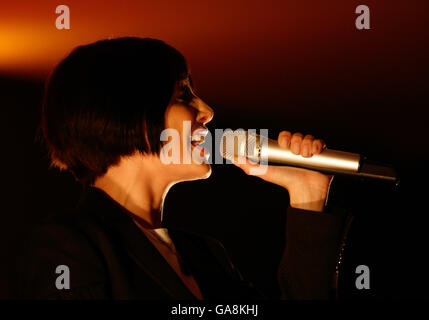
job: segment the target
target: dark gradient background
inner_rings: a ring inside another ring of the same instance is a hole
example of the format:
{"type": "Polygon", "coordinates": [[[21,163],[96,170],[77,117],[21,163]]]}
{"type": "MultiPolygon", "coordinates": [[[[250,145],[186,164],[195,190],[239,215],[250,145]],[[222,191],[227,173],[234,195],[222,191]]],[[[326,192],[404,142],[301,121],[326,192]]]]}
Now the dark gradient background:
{"type": "MultiPolygon", "coordinates": [[[[67,1],[71,12],[71,30],[56,30],[55,25],[57,1],[15,1],[0,3],[0,71],[2,202],[0,233],[0,298],[17,298],[15,286],[18,280],[15,273],[19,240],[34,223],[49,213],[74,204],[81,189],[68,174],[49,169],[45,151],[34,141],[43,91],[43,83],[50,71],[73,47],[103,38],[130,35],[160,38],[178,49],[187,57],[198,93],[216,112],[211,128],[268,128],[273,139],[282,129],[310,133],[327,141],[328,147],[361,153],[373,159],[393,164],[401,172],[402,184],[398,191],[387,184],[337,178],[344,200],[354,211],[356,217],[348,238],[340,280],[340,299],[427,297],[427,226],[428,222],[426,164],[429,157],[427,138],[428,109],[428,1],[306,1],[86,1],[67,1]],[[371,290],[357,291],[354,286],[356,265],[367,264],[371,271],[371,290]],[[362,3],[370,7],[371,13],[371,30],[355,29],[355,8],[362,3]]],[[[253,281],[269,294],[276,294],[275,272],[284,244],[284,215],[288,202],[287,193],[280,188],[246,175],[233,166],[214,165],[212,177],[207,180],[176,185],[167,198],[165,224],[185,227],[213,235],[222,241],[244,276],[253,281]]]]}

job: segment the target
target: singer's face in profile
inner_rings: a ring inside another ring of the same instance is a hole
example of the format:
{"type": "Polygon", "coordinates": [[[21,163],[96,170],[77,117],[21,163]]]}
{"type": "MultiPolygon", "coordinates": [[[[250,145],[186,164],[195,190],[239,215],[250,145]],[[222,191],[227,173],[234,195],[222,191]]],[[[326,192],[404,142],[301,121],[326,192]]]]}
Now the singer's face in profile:
{"type": "Polygon", "coordinates": [[[199,145],[204,142],[204,138],[208,131],[205,125],[213,119],[214,111],[201,99],[195,95],[190,83],[189,77],[177,83],[169,105],[166,110],[164,121],[166,129],[172,129],[180,135],[180,164],[168,164],[170,170],[174,170],[174,174],[177,178],[185,180],[191,180],[208,178],[211,173],[211,169],[210,164],[201,161],[204,157],[204,151],[206,155],[206,160],[209,152],[199,145]]]}

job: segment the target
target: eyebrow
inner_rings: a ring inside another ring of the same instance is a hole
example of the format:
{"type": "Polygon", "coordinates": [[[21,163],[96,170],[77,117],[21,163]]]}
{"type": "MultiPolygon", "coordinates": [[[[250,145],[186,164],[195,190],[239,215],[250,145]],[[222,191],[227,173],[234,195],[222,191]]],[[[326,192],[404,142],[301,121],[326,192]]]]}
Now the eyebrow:
{"type": "Polygon", "coordinates": [[[194,86],[193,81],[192,83],[192,78],[190,74],[188,74],[187,77],[181,80],[180,80],[179,84],[180,82],[180,90],[183,91],[182,87],[186,84],[186,81],[188,81],[194,95],[196,95],[197,90],[196,89],[194,86]]]}

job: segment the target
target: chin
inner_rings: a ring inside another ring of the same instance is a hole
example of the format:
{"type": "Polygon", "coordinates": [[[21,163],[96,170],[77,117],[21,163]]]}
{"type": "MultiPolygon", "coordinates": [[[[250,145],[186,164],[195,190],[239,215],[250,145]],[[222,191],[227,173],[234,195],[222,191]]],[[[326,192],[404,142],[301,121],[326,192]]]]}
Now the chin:
{"type": "Polygon", "coordinates": [[[201,179],[206,179],[210,177],[212,173],[212,169],[210,164],[202,164],[202,166],[205,166],[206,170],[206,172],[201,179]]]}
{"type": "Polygon", "coordinates": [[[189,181],[206,179],[210,177],[212,172],[212,169],[210,164],[202,163],[204,164],[199,164],[192,168],[192,173],[190,170],[187,175],[189,177],[185,180],[189,181]]]}

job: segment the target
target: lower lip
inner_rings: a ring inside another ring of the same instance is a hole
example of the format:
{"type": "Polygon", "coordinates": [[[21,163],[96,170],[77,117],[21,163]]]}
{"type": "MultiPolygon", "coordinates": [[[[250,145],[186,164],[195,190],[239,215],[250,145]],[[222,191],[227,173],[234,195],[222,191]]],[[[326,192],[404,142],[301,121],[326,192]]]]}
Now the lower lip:
{"type": "Polygon", "coordinates": [[[205,159],[207,161],[209,159],[210,153],[206,150],[208,149],[206,149],[200,145],[195,145],[191,144],[191,148],[196,150],[199,151],[200,154],[199,155],[205,159]]]}

